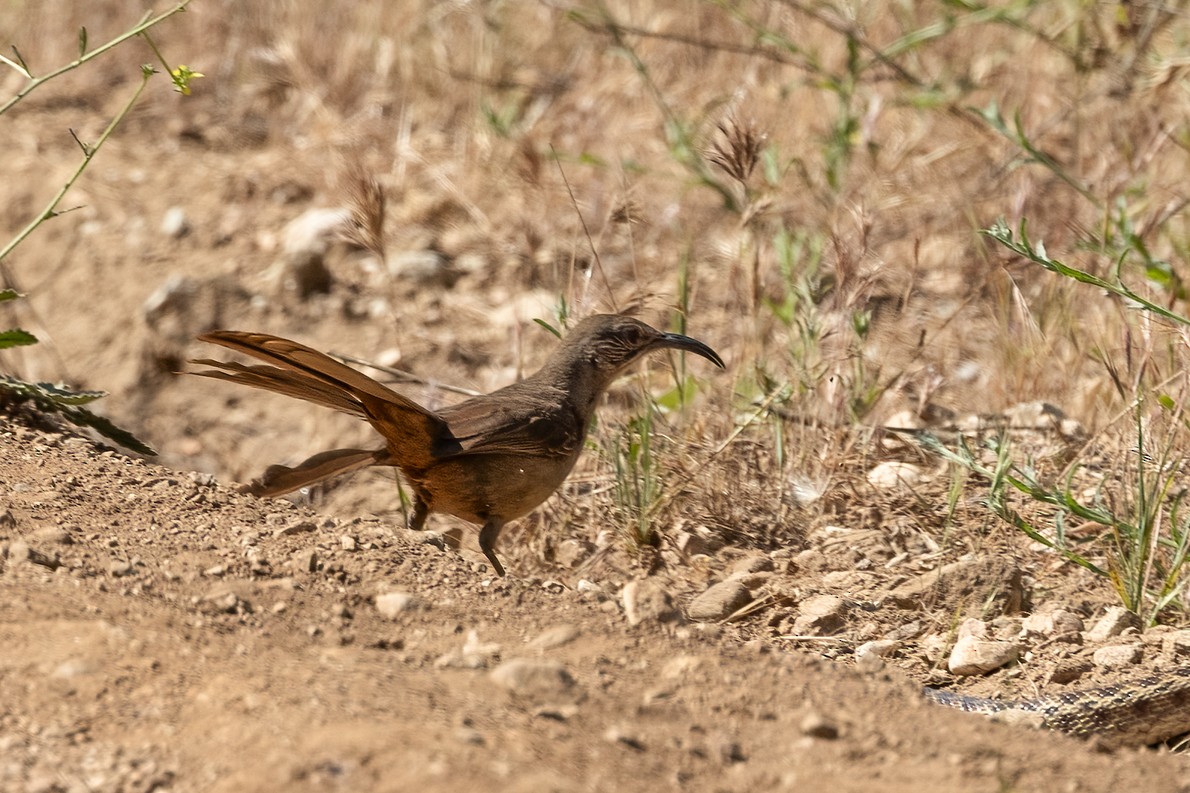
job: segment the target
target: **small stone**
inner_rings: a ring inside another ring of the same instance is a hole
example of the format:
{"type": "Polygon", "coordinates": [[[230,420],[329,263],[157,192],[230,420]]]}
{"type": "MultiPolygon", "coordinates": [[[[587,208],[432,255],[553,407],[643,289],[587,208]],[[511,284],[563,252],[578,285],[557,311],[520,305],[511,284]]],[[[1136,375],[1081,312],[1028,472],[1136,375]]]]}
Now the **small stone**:
{"type": "Polygon", "coordinates": [[[128,575],[133,571],[134,567],[130,561],[122,559],[112,559],[107,566],[107,572],[114,577],[122,577],[128,575]]]}
{"type": "Polygon", "coordinates": [[[455,739],[461,743],[478,746],[484,745],[485,740],[482,734],[476,729],[469,727],[461,727],[455,730],[455,739]]]}
{"type": "Polygon", "coordinates": [[[639,736],[628,730],[620,726],[616,725],[608,728],[603,735],[603,739],[607,742],[613,744],[619,744],[627,747],[639,752],[645,750],[645,744],[639,736]]]}
{"type": "Polygon", "coordinates": [[[792,632],[796,635],[827,635],[835,633],[843,628],[849,607],[844,599],[832,595],[817,595],[806,598],[799,605],[799,616],[793,621],[792,632]]]}
{"type": "Polygon", "coordinates": [[[676,546],[683,555],[687,557],[699,555],[710,555],[722,545],[714,542],[708,533],[696,533],[688,531],[679,531],[674,538],[676,546]]]}
{"type": "Polygon", "coordinates": [[[560,624],[545,630],[527,644],[529,648],[543,650],[559,647],[574,641],[580,634],[579,628],[572,624],[560,624]]]}
{"type": "Polygon", "coordinates": [[[14,564],[29,563],[53,569],[61,566],[57,556],[45,553],[22,540],[15,540],[8,547],[8,558],[10,563],[14,564]]]}
{"type": "Polygon", "coordinates": [[[755,555],[746,556],[736,561],[729,569],[730,574],[748,574],[766,572],[774,571],[774,564],[772,559],[766,555],[762,554],[753,554],[755,555]]]}
{"type": "Polygon", "coordinates": [[[805,736],[826,740],[833,740],[839,738],[839,728],[833,721],[816,712],[812,711],[804,716],[799,725],[800,732],[805,736]]]}
{"type": "Polygon", "coordinates": [[[925,473],[922,467],[911,463],[889,461],[878,464],[867,473],[867,480],[872,487],[881,490],[888,490],[896,488],[912,488],[922,483],[925,479],[925,473]]]}
{"type": "Polygon", "coordinates": [[[235,613],[241,602],[239,598],[234,592],[223,589],[217,589],[210,592],[202,598],[202,603],[207,611],[227,613],[235,613]]]}
{"type": "Polygon", "coordinates": [[[11,529],[16,527],[16,519],[13,513],[9,509],[0,510],[0,529],[11,529]]]}
{"type": "Polygon", "coordinates": [[[698,656],[686,654],[682,654],[669,659],[663,666],[660,673],[660,678],[671,680],[686,680],[703,666],[703,660],[698,656]]]}
{"type": "Polygon", "coordinates": [[[301,520],[289,524],[274,531],[274,537],[296,535],[294,534],[313,532],[318,528],[313,520],[301,520]]]}
{"type": "Polygon", "coordinates": [[[1059,660],[1049,678],[1051,682],[1058,684],[1069,684],[1079,679],[1093,668],[1092,662],[1084,658],[1067,658],[1059,660]]]}
{"type": "Polygon", "coordinates": [[[404,613],[424,607],[423,602],[413,594],[398,591],[384,593],[376,596],[375,605],[378,612],[383,616],[393,619],[404,613]]]}
{"type": "Polygon", "coordinates": [[[38,529],[33,533],[32,537],[40,542],[48,544],[69,545],[73,543],[73,538],[69,531],[63,527],[57,526],[47,526],[38,529]]]}
{"type": "Polygon", "coordinates": [[[560,565],[569,569],[573,569],[590,557],[594,550],[594,546],[589,542],[576,538],[569,538],[560,542],[555,553],[555,561],[560,565]]]}
{"type": "Polygon", "coordinates": [[[288,223],[281,232],[283,253],[282,258],[283,275],[285,287],[293,290],[303,299],[315,294],[329,292],[333,280],[332,275],[326,265],[326,257],[333,243],[340,239],[340,234],[350,220],[350,211],[343,208],[311,208],[288,223]]]}
{"type": "Polygon", "coordinates": [[[221,577],[226,574],[227,569],[225,565],[221,564],[217,564],[203,571],[203,575],[209,577],[221,577]]]}
{"type": "Polygon", "coordinates": [[[1096,666],[1105,669],[1119,669],[1134,665],[1140,662],[1142,655],[1141,648],[1137,645],[1127,644],[1129,645],[1114,645],[1102,647],[1096,650],[1092,657],[1096,666]]]}
{"type": "Polygon", "coordinates": [[[728,617],[752,601],[752,596],[746,586],[736,580],[726,580],[712,586],[692,600],[687,608],[687,615],[692,621],[703,622],[719,621],[728,617]]]}
{"type": "Polygon", "coordinates": [[[635,626],[647,621],[661,623],[679,621],[680,614],[674,605],[671,596],[659,583],[651,579],[635,579],[624,586],[620,596],[625,615],[630,625],[635,626]]]}
{"type": "Polygon", "coordinates": [[[1054,636],[1072,633],[1081,633],[1084,628],[1083,622],[1076,614],[1060,609],[1055,609],[1050,612],[1029,614],[1022,622],[1022,629],[1027,634],[1046,636],[1054,636]]]}
{"type": "Polygon", "coordinates": [[[173,206],[165,211],[161,224],[161,231],[165,236],[176,239],[184,236],[192,229],[184,207],[180,206],[173,206]]]}
{"type": "Polygon", "coordinates": [[[317,551],[313,547],[296,551],[291,558],[293,568],[299,572],[313,572],[317,571],[319,558],[317,551]]]}
{"type": "Polygon", "coordinates": [[[870,674],[878,672],[883,669],[884,665],[883,659],[895,652],[900,646],[900,642],[892,640],[875,640],[861,644],[855,651],[856,667],[862,671],[870,674]]]}
{"type": "Polygon", "coordinates": [[[339,539],[341,549],[345,551],[355,551],[357,548],[357,542],[355,538],[350,535],[342,535],[339,539]]]}
{"type": "Polygon", "coordinates": [[[1119,635],[1129,628],[1139,629],[1141,622],[1137,615],[1123,607],[1114,606],[1108,608],[1100,619],[1088,632],[1086,636],[1087,640],[1092,643],[1100,643],[1119,635]]]}
{"type": "Polygon", "coordinates": [[[1020,653],[1020,647],[1014,642],[981,639],[974,636],[966,636],[959,639],[952,650],[948,662],[948,669],[953,675],[963,676],[983,674],[1016,661],[1020,653]]]}
{"type": "Polygon", "coordinates": [[[387,258],[389,272],[396,278],[405,279],[422,284],[439,284],[448,286],[453,282],[455,275],[451,270],[449,260],[439,252],[432,250],[413,250],[395,253],[387,258]]]}
{"type": "Polygon", "coordinates": [[[569,695],[576,686],[576,682],[564,665],[556,661],[545,659],[512,658],[502,663],[490,673],[491,681],[515,695],[539,700],[555,698],[561,695],[569,695]]]}
{"type": "Polygon", "coordinates": [[[1162,648],[1163,652],[1176,658],[1183,658],[1190,654],[1190,630],[1176,630],[1162,636],[1162,648]]]}

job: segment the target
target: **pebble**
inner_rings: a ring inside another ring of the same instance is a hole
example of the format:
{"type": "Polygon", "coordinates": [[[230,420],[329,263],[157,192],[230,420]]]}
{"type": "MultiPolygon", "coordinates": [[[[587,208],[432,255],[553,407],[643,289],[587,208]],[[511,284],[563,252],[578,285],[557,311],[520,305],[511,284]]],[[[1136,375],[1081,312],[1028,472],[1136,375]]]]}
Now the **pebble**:
{"type": "Polygon", "coordinates": [[[837,724],[816,711],[811,711],[804,716],[799,725],[801,733],[809,737],[827,740],[833,740],[839,738],[839,728],[837,724]]]}
{"type": "Polygon", "coordinates": [[[571,694],[577,683],[564,665],[554,660],[542,659],[512,658],[502,663],[490,672],[490,678],[495,684],[517,696],[540,700],[571,694]]]}
{"type": "Polygon", "coordinates": [[[555,561],[564,568],[571,569],[576,567],[588,558],[594,550],[594,546],[589,542],[576,538],[569,538],[560,542],[555,553],[555,561]]]}
{"type": "Polygon", "coordinates": [[[659,583],[651,579],[635,579],[624,586],[620,597],[625,616],[631,626],[635,626],[647,621],[662,623],[680,620],[680,614],[674,605],[671,596],[659,583]]]}
{"type": "Polygon", "coordinates": [[[404,613],[426,607],[424,602],[413,594],[405,592],[395,591],[376,595],[375,602],[376,609],[381,615],[393,619],[404,613]]]}
{"type": "Polygon", "coordinates": [[[981,639],[970,635],[957,640],[948,660],[948,669],[953,675],[964,676],[984,674],[1013,662],[1019,658],[1021,648],[1015,642],[981,639]]]}
{"type": "Polygon", "coordinates": [[[1139,628],[1141,624],[1139,617],[1134,613],[1121,606],[1112,606],[1107,609],[1104,614],[1088,632],[1086,638],[1090,643],[1099,643],[1119,635],[1129,628],[1139,628]]]}
{"type": "Polygon", "coordinates": [[[295,535],[295,534],[312,532],[316,530],[317,526],[312,520],[300,520],[277,529],[273,533],[275,537],[295,535]]]}
{"type": "Polygon", "coordinates": [[[32,535],[34,539],[48,544],[69,545],[73,543],[73,537],[67,529],[59,526],[46,526],[36,530],[32,535]]]}
{"type": "Polygon", "coordinates": [[[342,535],[339,539],[341,549],[345,551],[355,551],[357,548],[357,542],[355,538],[350,535],[342,535]]]}
{"type": "Polygon", "coordinates": [[[559,647],[574,641],[580,635],[580,631],[575,625],[567,623],[554,626],[545,630],[528,643],[529,648],[543,650],[559,647]]]}
{"type": "Polygon", "coordinates": [[[1126,645],[1112,645],[1099,648],[1094,652],[1092,657],[1095,665],[1105,669],[1119,669],[1134,665],[1140,662],[1142,654],[1141,648],[1136,645],[1128,644],[1126,645]]]}
{"type": "Polygon", "coordinates": [[[830,634],[837,632],[844,626],[845,617],[849,609],[846,600],[833,595],[814,595],[803,600],[799,605],[799,615],[795,620],[791,630],[795,635],[830,634]]]}
{"type": "Polygon", "coordinates": [[[888,461],[877,465],[868,472],[867,481],[872,487],[882,490],[890,490],[896,488],[911,488],[920,484],[925,480],[925,473],[922,467],[911,463],[888,461]]]}
{"type": "Polygon", "coordinates": [[[691,601],[687,608],[687,615],[692,621],[707,622],[723,620],[752,601],[751,593],[741,582],[734,580],[726,580],[712,586],[691,601]]]}
{"type": "Polygon", "coordinates": [[[184,236],[192,229],[184,207],[180,206],[173,206],[166,210],[163,216],[160,229],[165,236],[176,239],[184,236]]]}
{"type": "Polygon", "coordinates": [[[774,565],[773,560],[766,555],[762,554],[754,554],[739,559],[730,566],[729,571],[732,574],[748,574],[766,572],[770,572],[774,570],[774,565]]]}
{"type": "Polygon", "coordinates": [[[884,666],[884,658],[895,652],[901,646],[899,641],[885,639],[887,640],[875,640],[866,642],[857,647],[854,654],[857,668],[866,673],[873,673],[881,671],[884,666]]]}
{"type": "Polygon", "coordinates": [[[316,572],[319,558],[317,551],[313,548],[307,548],[295,552],[291,558],[293,567],[299,572],[316,572]]]}
{"type": "Polygon", "coordinates": [[[7,554],[9,562],[13,564],[28,563],[38,565],[51,569],[55,569],[61,565],[56,554],[47,554],[21,540],[15,540],[9,545],[7,554]]]}
{"type": "Polygon", "coordinates": [[[433,250],[410,250],[391,254],[386,260],[391,276],[425,285],[434,284],[448,286],[455,276],[451,271],[449,260],[442,254],[433,250]]]}
{"type": "Polygon", "coordinates": [[[1081,633],[1084,629],[1083,621],[1076,615],[1071,612],[1060,609],[1055,609],[1050,612],[1029,614],[1022,622],[1022,629],[1025,633],[1043,636],[1051,636],[1075,633],[1081,633]]]}
{"type": "Polygon", "coordinates": [[[620,744],[639,752],[645,750],[645,745],[642,739],[638,735],[619,726],[611,726],[604,732],[603,737],[606,742],[613,744],[620,744]]]}

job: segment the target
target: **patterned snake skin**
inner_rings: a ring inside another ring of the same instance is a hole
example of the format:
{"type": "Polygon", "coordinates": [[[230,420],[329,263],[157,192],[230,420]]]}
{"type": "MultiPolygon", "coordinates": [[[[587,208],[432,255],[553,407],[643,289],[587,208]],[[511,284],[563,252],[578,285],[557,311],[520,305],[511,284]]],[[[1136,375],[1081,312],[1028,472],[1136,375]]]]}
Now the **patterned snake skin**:
{"type": "Polygon", "coordinates": [[[1000,700],[966,696],[933,688],[923,689],[927,698],[936,703],[969,712],[1015,717],[1023,721],[1040,722],[1041,726],[1086,738],[1092,737],[1107,747],[1136,746],[1154,744],[1190,732],[1190,665],[1162,672],[1161,676],[1079,691],[1066,692],[1023,701],[1000,700]]]}

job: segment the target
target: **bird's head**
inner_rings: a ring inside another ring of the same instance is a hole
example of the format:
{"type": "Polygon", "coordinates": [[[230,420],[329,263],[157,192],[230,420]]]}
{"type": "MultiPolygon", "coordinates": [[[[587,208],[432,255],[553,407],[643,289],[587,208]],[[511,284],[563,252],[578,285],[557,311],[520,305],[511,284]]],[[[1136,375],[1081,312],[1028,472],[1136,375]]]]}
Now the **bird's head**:
{"type": "Polygon", "coordinates": [[[681,334],[662,332],[634,318],[616,314],[603,314],[589,317],[580,322],[565,339],[557,355],[569,358],[569,363],[587,369],[592,376],[590,383],[598,391],[602,391],[627,367],[642,356],[655,350],[672,349],[690,352],[705,358],[721,368],[725,366],[719,355],[705,343],[681,334]]]}

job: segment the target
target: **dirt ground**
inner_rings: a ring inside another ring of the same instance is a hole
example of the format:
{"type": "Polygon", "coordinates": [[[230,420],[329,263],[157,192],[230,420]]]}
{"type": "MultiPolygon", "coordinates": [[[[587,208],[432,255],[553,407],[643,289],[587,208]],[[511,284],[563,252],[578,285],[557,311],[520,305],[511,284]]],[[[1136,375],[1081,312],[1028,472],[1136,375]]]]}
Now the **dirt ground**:
{"type": "MultiPolygon", "coordinates": [[[[583,578],[572,572],[494,579],[478,554],[443,550],[430,540],[376,519],[323,516],[279,502],[238,495],[205,475],[177,472],[97,449],[90,441],[35,429],[11,419],[0,437],[6,557],[3,565],[0,788],[16,791],[485,790],[852,790],[857,791],[1186,790],[1190,780],[1183,757],[1141,748],[1106,753],[1073,738],[994,722],[923,702],[916,683],[894,669],[861,675],[808,649],[786,651],[734,625],[692,624],[662,613],[630,626],[622,607],[618,580],[583,578]],[[377,595],[407,594],[389,617],[379,611],[377,595]]],[[[817,574],[769,574],[763,586],[785,590],[816,585],[817,574]]],[[[687,582],[662,580],[658,591],[678,590],[687,582]]]]}
{"type": "MultiPolygon", "coordinates": [[[[3,263],[2,277],[26,297],[4,305],[5,324],[36,332],[42,343],[4,354],[3,372],[111,392],[96,408],[160,450],[141,460],[16,404],[0,413],[0,791],[736,791],[1190,791],[1190,766],[1170,748],[1118,747],[950,710],[925,701],[922,685],[1014,700],[1142,678],[1184,666],[1190,642],[1178,612],[1156,627],[1096,631],[1117,601],[1107,583],[996,521],[980,501],[982,490],[880,428],[915,423],[951,429],[970,416],[1011,429],[1022,453],[1050,473],[1081,456],[1076,492],[1088,493],[1126,461],[1135,437],[1104,420],[1127,365],[1103,375],[1086,349],[1119,351],[1115,313],[986,255],[969,227],[1019,204],[1060,214],[1051,234],[1073,233],[1062,184],[1006,167],[1000,140],[945,112],[931,129],[910,103],[882,105],[876,79],[859,135],[876,140],[829,201],[824,182],[774,186],[741,220],[685,169],[631,63],[553,5],[411,3],[408,21],[382,3],[361,3],[359,19],[294,4],[274,15],[212,0],[159,33],[162,48],[208,75],[184,98],[157,83],[69,194],[64,209],[3,263]],[[652,435],[662,491],[646,543],[632,541],[615,462],[645,397],[672,393],[674,361],[658,358],[611,390],[575,474],[540,510],[505,530],[498,550],[510,575],[495,579],[466,524],[434,516],[426,533],[404,530],[406,506],[389,472],[366,471],[290,500],[258,500],[233,489],[274,463],[292,464],[325,449],[374,443],[368,426],[319,408],[177,373],[217,352],[194,337],[216,327],[267,332],[417,373],[401,390],[431,407],[460,398],[443,384],[487,392],[535,369],[556,343],[533,319],[556,321],[562,303],[580,314],[637,304],[659,326],[684,313],[687,331],[723,355],[726,373],[697,358],[680,365],[693,395],[684,409],[658,412],[652,435]],[[361,166],[388,189],[386,255],[345,244],[311,210],[345,211],[361,166]],[[819,238],[830,271],[796,302],[754,220],[794,247],[819,238]],[[946,661],[969,617],[1018,654],[989,674],[951,675],[946,661]],[[863,370],[905,373],[858,419],[863,370]],[[1085,319],[1072,340],[1053,321],[1019,322],[1006,304],[1085,319]],[[874,307],[862,346],[841,343],[859,305],[874,307]],[[782,321],[783,299],[813,322],[782,321]],[[555,150],[572,184],[545,164],[555,150]]],[[[80,152],[67,130],[93,141],[127,97],[143,48],[32,96],[0,120],[0,215],[6,235],[22,228],[72,172],[80,152]]],[[[787,62],[732,50],[691,56],[681,38],[640,45],[656,83],[677,109],[720,107],[734,90],[800,169],[819,167],[789,130],[813,125],[833,102],[788,91],[787,62]]],[[[97,21],[69,2],[27,8],[12,35],[39,64],[74,56],[60,32],[87,23],[94,43],[139,16],[115,1],[97,21]]],[[[1062,106],[1066,86],[1046,83],[1047,61],[1035,56],[972,65],[972,78],[993,81],[1020,67],[1040,107],[1062,106]]],[[[848,48],[798,16],[793,27],[842,64],[848,48]]],[[[670,3],[643,4],[647,24],[686,29],[670,3]]],[[[708,5],[692,27],[723,45],[727,28],[708,5]]]]}

